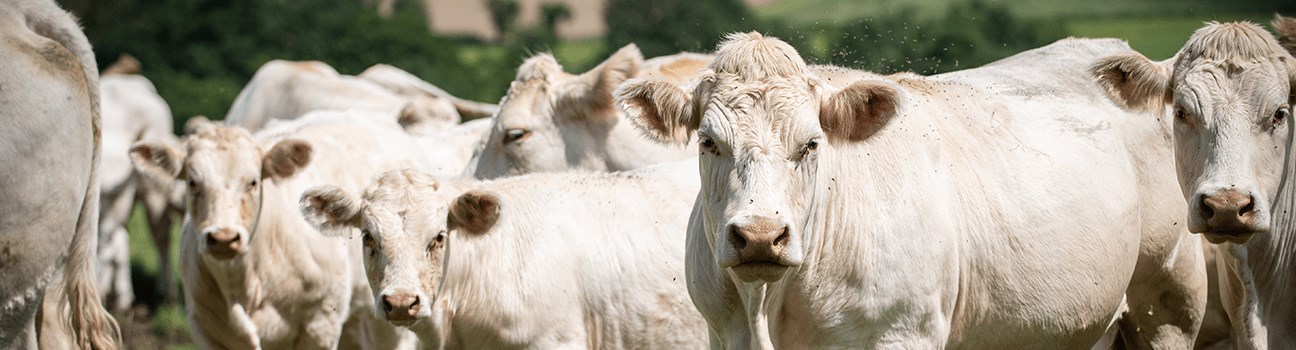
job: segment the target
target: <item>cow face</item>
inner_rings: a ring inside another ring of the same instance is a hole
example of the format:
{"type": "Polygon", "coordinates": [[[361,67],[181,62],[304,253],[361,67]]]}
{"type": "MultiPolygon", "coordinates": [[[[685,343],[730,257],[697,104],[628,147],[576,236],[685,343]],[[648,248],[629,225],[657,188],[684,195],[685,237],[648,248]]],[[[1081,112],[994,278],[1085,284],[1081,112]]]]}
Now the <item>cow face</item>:
{"type": "Polygon", "coordinates": [[[197,231],[199,250],[204,256],[218,260],[228,260],[246,253],[257,223],[265,181],[280,181],[293,175],[308,164],[312,155],[312,147],[301,140],[282,140],[267,151],[256,144],[243,128],[208,125],[186,139],[186,150],[182,151],[161,142],[141,142],[132,147],[131,156],[134,164],[143,174],[163,183],[179,180],[186,184],[185,202],[187,214],[197,231]]]}
{"type": "Polygon", "coordinates": [[[410,170],[388,172],[381,176],[375,185],[366,190],[363,198],[354,198],[338,188],[331,186],[316,187],[304,193],[301,202],[303,212],[309,221],[322,231],[328,233],[358,229],[361,233],[365,269],[373,294],[377,316],[399,326],[411,326],[420,320],[431,316],[431,298],[442,275],[443,260],[449,233],[445,220],[449,212],[448,205],[453,197],[430,176],[410,170]]]}
{"type": "Polygon", "coordinates": [[[893,116],[899,98],[895,89],[883,81],[860,81],[839,90],[814,76],[794,50],[784,42],[754,34],[733,34],[720,47],[709,72],[700,79],[691,95],[677,86],[659,81],[632,80],[620,88],[617,101],[632,122],[650,136],[665,142],[685,143],[696,130],[702,181],[701,202],[705,227],[717,266],[731,270],[738,279],[746,281],[774,281],[782,278],[786,271],[803,263],[806,242],[802,231],[809,220],[819,181],[820,159],[830,154],[836,144],[859,141],[873,134],[893,116]]]}
{"type": "Polygon", "coordinates": [[[608,134],[619,121],[612,99],[612,93],[615,87],[636,74],[643,59],[636,46],[628,45],[618,51],[597,67],[581,75],[566,74],[552,56],[545,54],[530,58],[520,67],[517,78],[511,85],[501,104],[488,139],[470,163],[477,166],[472,171],[475,177],[484,179],[538,172],[548,172],[572,169],[607,170],[608,166],[599,153],[607,148],[608,134]]]}
{"type": "Polygon", "coordinates": [[[1190,232],[1201,233],[1212,243],[1231,242],[1244,244],[1253,234],[1270,231],[1271,213],[1290,154],[1291,132],[1290,123],[1293,85],[1296,80],[1296,61],[1263,29],[1251,23],[1210,24],[1197,31],[1175,58],[1164,62],[1153,62],[1135,53],[1104,58],[1093,66],[1093,73],[1117,103],[1126,107],[1160,111],[1168,107],[1172,114],[1178,179],[1189,207],[1187,221],[1190,232]]]}

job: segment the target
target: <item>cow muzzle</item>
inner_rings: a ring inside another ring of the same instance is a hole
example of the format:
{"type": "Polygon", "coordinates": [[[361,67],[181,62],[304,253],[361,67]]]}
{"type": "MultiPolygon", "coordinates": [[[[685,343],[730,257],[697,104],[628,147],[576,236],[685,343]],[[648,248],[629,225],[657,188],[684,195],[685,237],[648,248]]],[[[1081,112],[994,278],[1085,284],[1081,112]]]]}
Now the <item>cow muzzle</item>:
{"type": "Polygon", "coordinates": [[[1244,243],[1250,239],[1254,234],[1268,232],[1268,224],[1254,196],[1231,189],[1223,189],[1210,194],[1201,195],[1195,205],[1195,213],[1197,217],[1190,221],[1189,228],[1191,232],[1200,233],[1209,241],[1216,244],[1225,242],[1244,243]]]}
{"type": "Polygon", "coordinates": [[[384,315],[389,322],[396,325],[407,327],[417,322],[419,318],[420,311],[422,307],[422,301],[418,294],[407,292],[400,291],[386,294],[381,297],[381,307],[384,315]]]}
{"type": "Polygon", "coordinates": [[[213,229],[205,230],[202,236],[203,248],[202,252],[211,257],[220,260],[227,260],[232,259],[245,251],[246,246],[242,235],[237,230],[229,228],[219,228],[213,229]]]}
{"type": "Polygon", "coordinates": [[[789,254],[792,243],[791,228],[781,220],[759,216],[752,216],[740,222],[727,225],[727,241],[736,253],[736,258],[724,262],[721,267],[732,269],[739,279],[746,281],[762,280],[768,282],[780,279],[789,267],[798,266],[799,262],[790,261],[789,254]]]}

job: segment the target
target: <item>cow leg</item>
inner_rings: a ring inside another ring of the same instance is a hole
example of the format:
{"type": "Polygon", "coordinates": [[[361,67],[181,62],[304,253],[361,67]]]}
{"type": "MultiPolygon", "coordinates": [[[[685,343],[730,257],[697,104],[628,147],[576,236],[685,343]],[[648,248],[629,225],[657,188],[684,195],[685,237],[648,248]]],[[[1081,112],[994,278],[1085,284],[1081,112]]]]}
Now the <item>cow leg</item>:
{"type": "Polygon", "coordinates": [[[111,280],[103,286],[110,286],[108,297],[105,301],[115,312],[124,313],[129,309],[135,298],[131,281],[129,262],[129,236],[127,230],[121,226],[117,226],[109,236],[109,241],[102,245],[108,247],[105,258],[110,260],[108,266],[108,271],[104,271],[105,277],[111,280]]]}
{"type": "MultiPolygon", "coordinates": [[[[171,304],[177,302],[178,295],[177,284],[172,263],[173,257],[171,248],[172,244],[173,213],[175,209],[171,206],[170,189],[148,181],[142,181],[138,195],[137,201],[143,203],[147,217],[152,241],[158,255],[159,267],[155,288],[162,293],[164,303],[171,304]]],[[[173,215],[183,215],[183,213],[177,213],[173,215]]]]}
{"type": "Polygon", "coordinates": [[[1191,349],[1201,325],[1206,306],[1207,282],[1200,238],[1186,232],[1179,232],[1175,239],[1161,244],[1149,244],[1149,239],[1145,237],[1136,269],[1127,292],[1129,311],[1125,316],[1124,322],[1130,322],[1124,329],[1133,330],[1133,334],[1124,334],[1125,339],[1138,349],[1191,349]]]}
{"type": "Polygon", "coordinates": [[[154,246],[158,254],[159,267],[156,288],[162,292],[164,302],[168,304],[176,303],[178,292],[176,279],[174,274],[172,246],[172,231],[173,221],[171,213],[164,208],[160,213],[155,215],[150,207],[149,219],[150,231],[154,246]]]}

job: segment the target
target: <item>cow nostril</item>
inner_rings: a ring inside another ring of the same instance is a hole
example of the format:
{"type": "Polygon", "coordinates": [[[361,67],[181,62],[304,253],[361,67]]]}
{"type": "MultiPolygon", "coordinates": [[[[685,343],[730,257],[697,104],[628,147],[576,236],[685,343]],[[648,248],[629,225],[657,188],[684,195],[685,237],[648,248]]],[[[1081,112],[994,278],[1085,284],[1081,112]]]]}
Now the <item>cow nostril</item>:
{"type": "Polygon", "coordinates": [[[387,297],[384,297],[381,303],[384,311],[388,313],[392,312],[394,308],[390,301],[389,301],[387,297]]]}
{"type": "Polygon", "coordinates": [[[729,225],[729,236],[731,242],[738,250],[742,250],[747,245],[747,241],[745,237],[740,233],[738,228],[734,225],[729,225]]]}
{"type": "Polygon", "coordinates": [[[1240,215],[1244,215],[1249,214],[1255,211],[1255,203],[1253,197],[1249,196],[1246,200],[1245,204],[1240,211],[1240,215]]]}
{"type": "Polygon", "coordinates": [[[240,242],[241,239],[240,235],[234,234],[236,235],[233,235],[229,242],[230,243],[235,243],[240,242]]]}
{"type": "Polygon", "coordinates": [[[417,313],[419,309],[420,305],[420,298],[417,296],[415,296],[410,306],[409,307],[409,312],[411,315],[417,313]]]}
{"type": "Polygon", "coordinates": [[[1199,214],[1202,218],[1206,220],[1210,220],[1214,215],[1214,210],[1211,206],[1206,200],[1206,196],[1202,196],[1200,200],[1199,207],[1200,209],[1199,214]]]}
{"type": "Polygon", "coordinates": [[[217,239],[211,235],[210,234],[205,237],[206,244],[211,245],[216,245],[219,243],[217,239]]]}
{"type": "Polygon", "coordinates": [[[779,235],[775,239],[773,243],[774,246],[784,246],[787,242],[790,236],[789,229],[788,227],[783,227],[779,235]]]}

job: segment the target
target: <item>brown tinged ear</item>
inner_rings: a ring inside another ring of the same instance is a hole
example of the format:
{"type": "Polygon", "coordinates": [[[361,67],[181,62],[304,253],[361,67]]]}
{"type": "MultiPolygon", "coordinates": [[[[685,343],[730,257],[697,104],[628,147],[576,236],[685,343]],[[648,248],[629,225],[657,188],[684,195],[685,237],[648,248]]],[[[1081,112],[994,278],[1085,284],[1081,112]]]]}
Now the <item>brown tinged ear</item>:
{"type": "Polygon", "coordinates": [[[307,221],[315,227],[322,233],[332,236],[347,236],[351,228],[361,228],[363,223],[360,214],[362,207],[360,202],[338,187],[326,185],[312,188],[304,192],[300,200],[300,209],[307,221]]]}
{"type": "Polygon", "coordinates": [[[203,115],[195,115],[186,120],[184,127],[184,131],[186,135],[195,134],[202,130],[216,126],[215,124],[203,115]]]}
{"type": "Polygon", "coordinates": [[[136,142],[129,151],[132,163],[137,171],[145,177],[159,184],[169,185],[181,177],[184,158],[188,155],[183,151],[176,148],[167,142],[156,140],[136,142]]]}
{"type": "Polygon", "coordinates": [[[500,214],[500,200],[497,195],[479,190],[473,190],[460,195],[451,203],[447,221],[449,229],[465,231],[474,234],[483,234],[487,232],[496,224],[500,214]]]}
{"type": "Polygon", "coordinates": [[[830,140],[837,140],[854,142],[864,140],[878,131],[896,116],[901,103],[898,89],[879,81],[862,79],[834,93],[821,104],[819,116],[821,127],[830,140]]]}
{"type": "Polygon", "coordinates": [[[262,166],[262,177],[274,180],[279,180],[290,177],[306,167],[309,163],[312,157],[313,149],[309,143],[299,140],[288,139],[279,142],[264,156],[262,166]]]}
{"type": "Polygon", "coordinates": [[[1167,63],[1153,62],[1140,54],[1132,52],[1105,57],[1097,61],[1090,67],[1090,71],[1096,82],[1117,105],[1125,109],[1148,111],[1160,111],[1170,100],[1171,96],[1169,86],[1171,71],[1167,63]]]}
{"type": "Polygon", "coordinates": [[[614,91],[623,83],[637,75],[644,59],[639,49],[632,43],[621,48],[601,64],[585,74],[583,78],[590,82],[590,89],[585,95],[586,102],[596,110],[613,108],[614,91]]]}
{"type": "Polygon", "coordinates": [[[634,79],[627,82],[617,89],[615,101],[617,106],[636,127],[646,136],[661,143],[685,144],[689,140],[691,133],[699,127],[700,118],[695,115],[690,95],[682,88],[668,82],[655,80],[634,79]]]}
{"type": "Polygon", "coordinates": [[[1275,31],[1279,43],[1291,54],[1296,56],[1296,18],[1286,17],[1275,13],[1275,18],[1271,23],[1275,31]]]}

